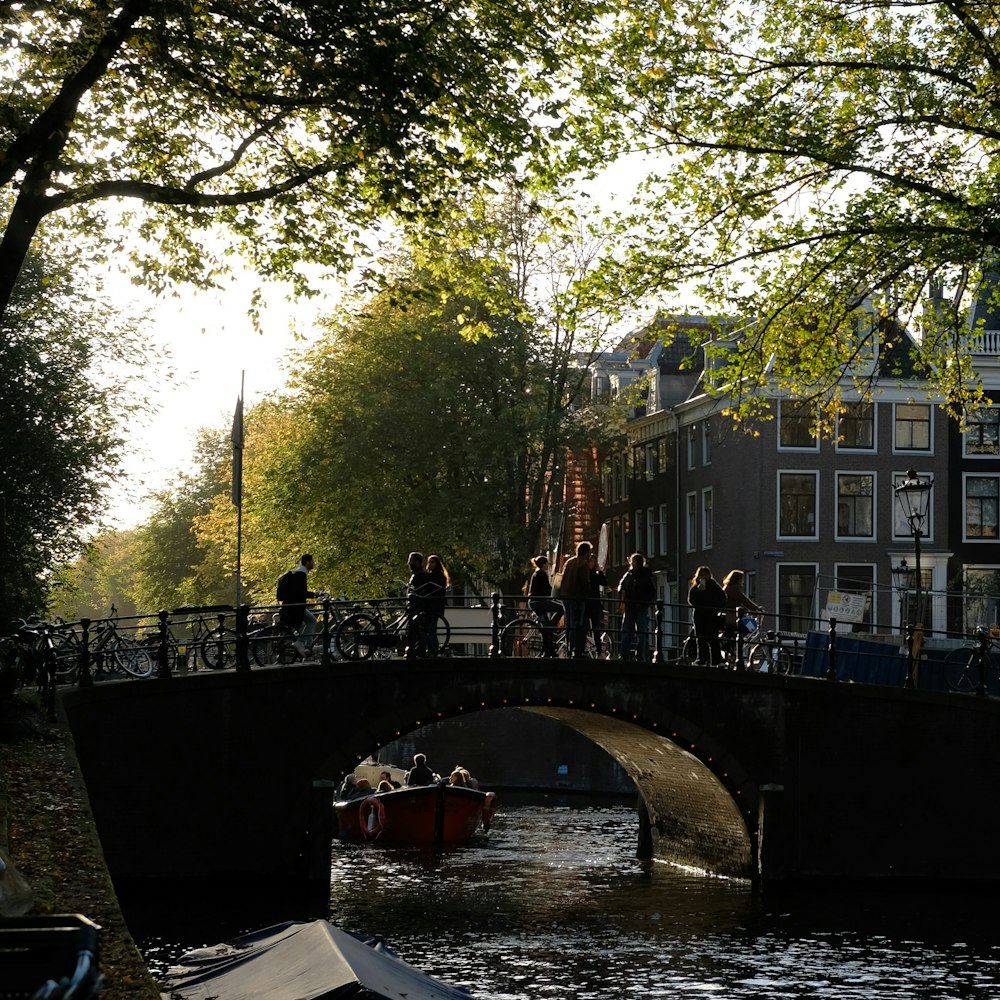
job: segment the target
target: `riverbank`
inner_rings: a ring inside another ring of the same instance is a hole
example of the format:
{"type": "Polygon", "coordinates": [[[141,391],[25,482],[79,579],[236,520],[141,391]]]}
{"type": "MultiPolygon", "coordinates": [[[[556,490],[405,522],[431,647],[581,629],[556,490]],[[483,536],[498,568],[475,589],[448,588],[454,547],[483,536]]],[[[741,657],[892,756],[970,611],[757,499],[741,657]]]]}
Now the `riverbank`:
{"type": "Polygon", "coordinates": [[[70,734],[60,723],[50,721],[29,702],[18,702],[5,722],[0,750],[0,845],[34,892],[33,915],[81,913],[101,927],[99,967],[106,980],[101,1000],[159,1000],[160,992],[129,933],[106,865],[70,734]]]}

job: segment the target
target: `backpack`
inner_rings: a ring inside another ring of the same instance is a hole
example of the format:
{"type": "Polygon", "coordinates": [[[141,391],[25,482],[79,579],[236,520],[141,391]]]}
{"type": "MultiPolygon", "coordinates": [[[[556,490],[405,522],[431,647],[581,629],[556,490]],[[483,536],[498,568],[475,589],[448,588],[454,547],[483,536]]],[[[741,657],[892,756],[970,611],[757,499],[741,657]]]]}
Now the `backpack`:
{"type": "Polygon", "coordinates": [[[285,602],[291,598],[291,588],[293,571],[289,570],[282,574],[277,580],[276,599],[279,602],[285,602]]]}

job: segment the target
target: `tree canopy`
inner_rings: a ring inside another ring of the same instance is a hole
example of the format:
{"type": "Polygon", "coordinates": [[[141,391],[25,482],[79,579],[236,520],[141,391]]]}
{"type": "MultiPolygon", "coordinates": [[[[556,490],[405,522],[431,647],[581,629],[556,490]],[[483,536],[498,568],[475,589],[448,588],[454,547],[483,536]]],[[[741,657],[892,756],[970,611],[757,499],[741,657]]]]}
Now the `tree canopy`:
{"type": "Polygon", "coordinates": [[[107,301],[74,281],[67,263],[31,257],[23,271],[6,318],[0,321],[0,479],[5,517],[0,545],[0,581],[0,622],[45,610],[52,567],[76,555],[89,527],[97,523],[106,505],[106,487],[118,474],[122,444],[121,423],[142,398],[127,387],[142,388],[139,376],[147,355],[133,321],[118,316],[107,301]]]}
{"type": "Polygon", "coordinates": [[[158,289],[178,280],[211,286],[224,266],[224,254],[239,246],[262,274],[304,282],[301,260],[341,266],[355,254],[363,227],[392,213],[403,219],[439,207],[454,188],[506,173],[526,155],[542,154],[558,97],[553,91],[565,55],[599,18],[606,4],[580,0],[412,0],[332,2],[328,0],[127,0],[0,4],[4,101],[0,114],[0,201],[8,215],[0,245],[0,316],[26,253],[43,220],[60,219],[79,248],[85,241],[109,258],[123,247],[112,245],[101,205],[111,200],[131,207],[124,223],[148,241],[132,248],[134,276],[158,289]],[[208,247],[222,229],[232,240],[221,255],[208,247]]]}
{"type": "Polygon", "coordinates": [[[998,184],[1000,39],[995,8],[987,4],[776,0],[662,3],[637,0],[619,8],[603,62],[584,79],[592,103],[574,125],[600,147],[651,155],[642,203],[630,222],[634,236],[621,250],[619,279],[637,292],[698,295],[711,307],[748,323],[730,369],[746,384],[768,380],[800,392],[828,392],[857,356],[868,307],[919,333],[918,365],[959,409],[977,398],[962,309],[1000,249],[1000,188],[998,184]],[[933,310],[923,307],[940,290],[933,310]]]}

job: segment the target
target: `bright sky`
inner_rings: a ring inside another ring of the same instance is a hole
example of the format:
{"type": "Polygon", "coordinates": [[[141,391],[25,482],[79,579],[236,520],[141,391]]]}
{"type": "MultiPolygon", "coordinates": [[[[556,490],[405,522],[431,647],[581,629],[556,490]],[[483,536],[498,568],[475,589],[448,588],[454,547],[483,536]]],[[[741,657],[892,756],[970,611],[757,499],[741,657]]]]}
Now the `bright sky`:
{"type": "Polygon", "coordinates": [[[152,318],[149,336],[171,355],[170,366],[177,372],[174,381],[154,383],[147,390],[151,405],[147,420],[135,420],[129,427],[125,466],[127,481],[114,495],[111,517],[115,527],[130,527],[142,522],[150,514],[149,493],[170,485],[177,472],[189,470],[197,433],[201,428],[218,428],[229,434],[243,374],[245,407],[249,408],[265,394],[283,385],[288,353],[301,349],[315,333],[314,319],[321,310],[332,308],[329,300],[314,299],[298,304],[286,302],[282,289],[276,289],[261,320],[261,332],[255,330],[247,313],[254,282],[249,274],[227,292],[211,293],[182,292],[178,299],[156,299],[130,287],[121,296],[135,301],[135,309],[148,308],[152,318]]]}

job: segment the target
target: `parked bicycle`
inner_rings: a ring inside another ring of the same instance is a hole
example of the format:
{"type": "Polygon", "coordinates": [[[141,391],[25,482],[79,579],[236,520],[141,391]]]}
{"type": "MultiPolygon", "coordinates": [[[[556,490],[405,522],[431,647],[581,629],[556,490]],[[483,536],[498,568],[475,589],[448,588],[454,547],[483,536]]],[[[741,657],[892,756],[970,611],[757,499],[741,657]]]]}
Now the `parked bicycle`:
{"type": "Polygon", "coordinates": [[[348,615],[337,627],[335,637],[336,649],[343,658],[354,660],[368,659],[373,656],[388,657],[408,649],[416,656],[445,655],[449,652],[451,629],[446,617],[412,612],[393,603],[381,610],[377,606],[348,615]]]}
{"type": "Polygon", "coordinates": [[[970,692],[980,690],[985,693],[991,679],[996,683],[1000,669],[995,651],[1000,647],[1000,637],[992,635],[990,630],[981,624],[975,628],[971,640],[965,644],[950,651],[946,656],[944,662],[945,681],[950,689],[957,692],[970,692]]]}
{"type": "MultiPolygon", "coordinates": [[[[533,612],[518,614],[501,629],[501,648],[505,656],[518,657],[541,657],[545,655],[545,644],[542,631],[543,627],[538,618],[533,612]]],[[[564,626],[550,626],[550,640],[558,658],[570,658],[571,654],[564,626]]],[[[585,647],[585,656],[597,659],[597,651],[592,632],[588,629],[585,647]]],[[[611,641],[606,632],[602,637],[604,648],[611,650],[611,641]]]]}
{"type": "MultiPolygon", "coordinates": [[[[154,661],[148,649],[136,638],[123,632],[117,618],[117,608],[112,604],[109,617],[92,623],[89,635],[89,651],[95,671],[108,673],[120,670],[135,678],[147,678],[153,673],[154,661]]],[[[56,656],[56,678],[58,682],[67,683],[75,682],[83,649],[82,631],[77,623],[68,624],[60,621],[52,625],[52,635],[56,656]]]]}

